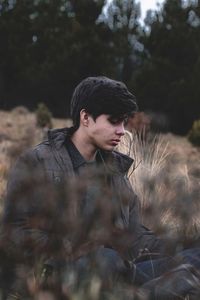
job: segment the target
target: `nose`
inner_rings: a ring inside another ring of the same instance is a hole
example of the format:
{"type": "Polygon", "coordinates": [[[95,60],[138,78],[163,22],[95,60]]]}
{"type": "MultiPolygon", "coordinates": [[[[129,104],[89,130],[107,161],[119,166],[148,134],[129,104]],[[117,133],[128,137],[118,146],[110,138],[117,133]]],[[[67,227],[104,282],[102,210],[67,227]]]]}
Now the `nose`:
{"type": "Polygon", "coordinates": [[[121,125],[120,123],[116,130],[116,134],[120,136],[123,136],[125,133],[124,123],[122,121],[121,125]]]}

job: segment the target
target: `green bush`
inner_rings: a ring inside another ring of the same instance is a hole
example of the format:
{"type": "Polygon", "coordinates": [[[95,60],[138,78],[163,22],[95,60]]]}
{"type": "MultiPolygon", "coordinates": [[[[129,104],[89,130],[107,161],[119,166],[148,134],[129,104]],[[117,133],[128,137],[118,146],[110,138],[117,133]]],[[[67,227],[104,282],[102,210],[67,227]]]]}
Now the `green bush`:
{"type": "Polygon", "coordinates": [[[191,129],[188,134],[188,138],[190,142],[196,146],[200,146],[200,120],[196,120],[196,122],[195,120],[191,129]]]}
{"type": "Polygon", "coordinates": [[[36,118],[37,126],[44,128],[45,127],[52,128],[52,114],[48,108],[44,103],[39,103],[36,110],[36,118]]]}

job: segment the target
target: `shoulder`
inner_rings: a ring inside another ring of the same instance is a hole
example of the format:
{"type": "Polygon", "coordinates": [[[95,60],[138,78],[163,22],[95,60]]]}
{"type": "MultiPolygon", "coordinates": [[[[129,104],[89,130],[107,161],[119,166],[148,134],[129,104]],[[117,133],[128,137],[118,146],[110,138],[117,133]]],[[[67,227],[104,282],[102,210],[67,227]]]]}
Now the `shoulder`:
{"type": "Polygon", "coordinates": [[[22,152],[12,164],[10,168],[9,175],[18,172],[16,171],[20,171],[31,168],[32,169],[37,167],[38,168],[40,164],[40,163],[43,159],[44,156],[49,156],[47,155],[49,152],[49,145],[48,141],[44,141],[39,144],[27,149],[22,152]]]}
{"type": "Polygon", "coordinates": [[[101,155],[107,164],[108,165],[110,166],[112,170],[116,171],[118,173],[126,174],[133,163],[134,160],[130,157],[120,152],[116,151],[109,152],[105,151],[101,151],[101,155]]]}
{"type": "Polygon", "coordinates": [[[36,149],[34,148],[30,148],[23,152],[17,159],[11,167],[9,171],[9,175],[8,182],[12,181],[12,179],[20,181],[20,180],[22,177],[31,176],[28,174],[32,174],[35,172],[34,170],[38,169],[40,165],[36,149]]]}
{"type": "Polygon", "coordinates": [[[130,168],[134,161],[132,158],[127,155],[122,153],[118,151],[113,151],[112,153],[119,166],[122,170],[122,171],[126,172],[130,168]]]}
{"type": "Polygon", "coordinates": [[[31,165],[33,166],[37,164],[40,160],[42,156],[42,153],[48,153],[49,151],[49,145],[45,142],[43,142],[31,148],[26,149],[17,159],[15,165],[22,164],[31,165]]]}
{"type": "Polygon", "coordinates": [[[65,142],[68,130],[68,128],[59,128],[57,129],[52,129],[48,131],[46,139],[40,143],[36,145],[31,149],[27,150],[24,154],[25,157],[31,159],[43,160],[44,159],[50,159],[52,156],[54,151],[59,151],[62,146],[63,148],[63,146],[65,142]]]}

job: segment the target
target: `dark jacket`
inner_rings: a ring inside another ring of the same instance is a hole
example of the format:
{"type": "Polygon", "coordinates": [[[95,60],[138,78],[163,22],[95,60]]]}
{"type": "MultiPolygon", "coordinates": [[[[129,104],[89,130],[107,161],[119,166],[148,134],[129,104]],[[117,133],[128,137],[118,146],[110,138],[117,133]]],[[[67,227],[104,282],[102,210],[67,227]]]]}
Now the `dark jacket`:
{"type": "MultiPolygon", "coordinates": [[[[33,257],[33,253],[37,255],[43,253],[62,248],[63,242],[64,231],[73,231],[73,226],[68,228],[66,220],[63,212],[67,205],[61,196],[66,192],[65,182],[76,178],[71,160],[66,145],[66,137],[70,134],[68,128],[62,129],[50,130],[48,134],[48,139],[22,155],[18,160],[11,173],[8,185],[4,216],[4,234],[8,251],[15,249],[15,255],[33,257]],[[53,186],[59,187],[59,201],[55,200],[58,191],[53,186]]],[[[139,202],[131,187],[126,175],[133,161],[130,157],[114,151],[112,152],[99,151],[97,157],[99,165],[104,165],[104,170],[111,193],[111,198],[116,208],[114,222],[117,234],[112,241],[108,242],[109,246],[115,248],[122,246],[117,241],[118,237],[124,244],[121,251],[123,256],[129,261],[133,261],[138,258],[141,253],[156,254],[160,252],[161,242],[150,231],[140,224],[139,207],[139,202]],[[121,233],[127,237],[126,242],[120,234],[121,233]]]]}

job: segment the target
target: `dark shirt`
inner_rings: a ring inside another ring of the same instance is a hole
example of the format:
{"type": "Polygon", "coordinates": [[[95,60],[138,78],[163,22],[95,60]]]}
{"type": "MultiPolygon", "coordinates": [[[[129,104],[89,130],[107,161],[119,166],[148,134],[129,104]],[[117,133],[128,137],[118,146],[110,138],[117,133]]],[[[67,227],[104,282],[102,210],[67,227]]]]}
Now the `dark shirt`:
{"type": "Polygon", "coordinates": [[[98,196],[102,193],[101,189],[99,185],[98,176],[98,167],[96,160],[92,161],[86,161],[74,144],[69,137],[67,140],[66,138],[66,147],[72,161],[73,167],[75,172],[83,185],[85,184],[82,195],[81,208],[82,216],[88,216],[94,212],[95,207],[98,196]]]}
{"type": "Polygon", "coordinates": [[[73,143],[70,138],[67,138],[65,144],[68,152],[72,161],[73,166],[75,173],[79,173],[78,172],[79,167],[85,165],[86,161],[80,153],[76,147],[73,143]]]}
{"type": "Polygon", "coordinates": [[[96,160],[92,161],[86,161],[74,144],[69,137],[68,139],[67,137],[66,142],[66,147],[72,161],[73,167],[76,174],[80,174],[83,167],[96,167],[96,160]]]}

